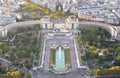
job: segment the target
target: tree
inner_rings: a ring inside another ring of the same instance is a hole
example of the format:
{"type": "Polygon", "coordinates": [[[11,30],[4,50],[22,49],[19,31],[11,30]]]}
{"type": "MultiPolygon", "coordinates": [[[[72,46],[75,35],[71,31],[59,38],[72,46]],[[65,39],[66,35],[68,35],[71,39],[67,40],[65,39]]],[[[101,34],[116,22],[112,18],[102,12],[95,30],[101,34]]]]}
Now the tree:
{"type": "Polygon", "coordinates": [[[0,57],[2,54],[2,49],[0,49],[0,57]]]}
{"type": "Polygon", "coordinates": [[[102,54],[105,55],[107,54],[108,50],[109,49],[102,49],[102,54]]]}
{"type": "Polygon", "coordinates": [[[94,74],[92,70],[90,70],[89,73],[90,76],[93,76],[94,74]]]}
{"type": "Polygon", "coordinates": [[[101,35],[98,35],[97,37],[97,41],[100,41],[101,39],[101,35]]]}
{"type": "Polygon", "coordinates": [[[96,71],[96,75],[101,76],[116,75],[120,75],[120,66],[114,66],[110,68],[98,69],[96,71]]]}
{"type": "Polygon", "coordinates": [[[85,55],[86,59],[91,59],[95,57],[95,54],[91,51],[86,51],[85,55]]]}
{"type": "Polygon", "coordinates": [[[20,71],[14,71],[10,73],[11,77],[14,78],[20,78],[21,76],[19,72],[20,71]]]}
{"type": "Polygon", "coordinates": [[[99,42],[95,45],[99,48],[101,47],[101,43],[99,42]]]}
{"type": "Polygon", "coordinates": [[[96,75],[99,75],[101,71],[102,70],[98,69],[95,71],[96,75]]]}
{"type": "Polygon", "coordinates": [[[118,57],[117,55],[117,60],[120,60],[120,54],[118,57]]]}
{"type": "Polygon", "coordinates": [[[88,43],[87,45],[86,43],[85,48],[87,48],[88,50],[89,46],[88,43]]]}
{"type": "Polygon", "coordinates": [[[11,61],[15,59],[15,53],[11,51],[9,52],[10,58],[11,61]]]}
{"type": "Polygon", "coordinates": [[[30,58],[33,59],[34,55],[34,53],[32,52],[30,52],[30,58]]]}
{"type": "Polygon", "coordinates": [[[110,65],[108,64],[104,64],[103,68],[110,68],[110,65]]]}
{"type": "Polygon", "coordinates": [[[91,27],[87,29],[86,30],[84,33],[83,32],[81,33],[84,34],[83,37],[84,40],[89,41],[91,42],[96,40],[96,32],[95,28],[91,27]]]}
{"type": "Polygon", "coordinates": [[[27,78],[31,78],[31,75],[27,74],[26,77],[27,78]]]}
{"type": "Polygon", "coordinates": [[[24,78],[25,74],[25,72],[20,72],[20,73],[22,77],[23,78],[24,78]]]}
{"type": "Polygon", "coordinates": [[[78,41],[81,41],[81,36],[79,34],[77,37],[78,41]]]}
{"type": "Polygon", "coordinates": [[[98,50],[94,50],[93,52],[96,56],[97,55],[99,51],[98,50]]]}
{"type": "Polygon", "coordinates": [[[3,75],[2,78],[21,78],[21,76],[19,72],[20,71],[15,71],[11,72],[7,72],[3,74],[1,75],[3,75]]]}
{"type": "Polygon", "coordinates": [[[86,61],[87,60],[86,56],[81,56],[81,60],[86,61]]]}
{"type": "Polygon", "coordinates": [[[114,64],[116,66],[120,66],[120,55],[118,56],[117,57],[114,64]]]}
{"type": "Polygon", "coordinates": [[[14,65],[18,65],[19,64],[19,60],[18,59],[14,59],[13,63],[14,65]]]}
{"type": "Polygon", "coordinates": [[[120,54],[120,47],[117,47],[116,51],[120,54]]]}
{"type": "Polygon", "coordinates": [[[90,50],[94,51],[95,49],[96,51],[96,47],[94,46],[90,46],[90,50]]]}
{"type": "Polygon", "coordinates": [[[25,67],[28,69],[31,69],[32,68],[32,64],[31,63],[27,63],[26,65],[25,63],[25,67]]]}
{"type": "Polygon", "coordinates": [[[13,38],[13,36],[17,33],[15,32],[8,32],[7,36],[9,39],[13,38]]]}
{"type": "Polygon", "coordinates": [[[116,50],[117,49],[111,48],[108,49],[108,50],[110,54],[113,54],[111,55],[115,54],[116,50]]]}
{"type": "Polygon", "coordinates": [[[22,51],[19,51],[15,54],[20,58],[26,58],[27,55],[25,51],[23,49],[22,51]]]}

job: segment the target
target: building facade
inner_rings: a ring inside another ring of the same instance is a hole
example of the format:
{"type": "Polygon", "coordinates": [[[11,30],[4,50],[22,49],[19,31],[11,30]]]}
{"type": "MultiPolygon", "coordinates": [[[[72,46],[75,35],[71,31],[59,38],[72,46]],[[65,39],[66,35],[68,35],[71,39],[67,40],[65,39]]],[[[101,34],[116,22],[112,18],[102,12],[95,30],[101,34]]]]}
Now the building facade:
{"type": "MultiPolygon", "coordinates": [[[[77,29],[79,26],[79,22],[77,17],[76,19],[76,17],[72,15],[70,16],[66,19],[64,23],[65,25],[65,29],[77,29]]],[[[42,21],[41,25],[43,29],[54,29],[54,22],[52,22],[50,16],[44,16],[42,20],[42,21]]],[[[62,24],[61,23],[61,25],[62,25],[62,24]]],[[[58,26],[58,28],[59,28],[59,27],[58,26]]]]}

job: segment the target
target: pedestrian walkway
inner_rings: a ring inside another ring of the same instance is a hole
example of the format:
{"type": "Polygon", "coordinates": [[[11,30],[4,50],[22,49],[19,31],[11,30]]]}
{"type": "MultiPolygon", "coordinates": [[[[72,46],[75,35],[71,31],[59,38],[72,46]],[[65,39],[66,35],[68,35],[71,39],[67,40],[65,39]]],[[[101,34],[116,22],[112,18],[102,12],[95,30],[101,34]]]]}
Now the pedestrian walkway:
{"type": "Polygon", "coordinates": [[[72,70],[75,70],[77,67],[77,63],[76,59],[77,61],[76,57],[74,44],[73,39],[69,38],[71,39],[65,38],[54,38],[52,39],[46,39],[45,53],[44,66],[44,70],[48,70],[47,71],[49,70],[50,58],[50,46],[54,43],[58,45],[61,45],[67,43],[70,48],[70,50],[71,62],[72,70]]]}

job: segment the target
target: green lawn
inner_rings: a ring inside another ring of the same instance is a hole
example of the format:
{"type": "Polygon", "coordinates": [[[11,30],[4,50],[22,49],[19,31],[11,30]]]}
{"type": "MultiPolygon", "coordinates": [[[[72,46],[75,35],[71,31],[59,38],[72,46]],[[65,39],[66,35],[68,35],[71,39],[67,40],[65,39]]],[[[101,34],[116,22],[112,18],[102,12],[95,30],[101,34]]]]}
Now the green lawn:
{"type": "Polygon", "coordinates": [[[70,64],[71,62],[70,53],[70,49],[65,49],[65,62],[66,64],[70,64]]]}
{"type": "Polygon", "coordinates": [[[55,49],[51,49],[50,52],[50,64],[55,64],[55,49]]]}

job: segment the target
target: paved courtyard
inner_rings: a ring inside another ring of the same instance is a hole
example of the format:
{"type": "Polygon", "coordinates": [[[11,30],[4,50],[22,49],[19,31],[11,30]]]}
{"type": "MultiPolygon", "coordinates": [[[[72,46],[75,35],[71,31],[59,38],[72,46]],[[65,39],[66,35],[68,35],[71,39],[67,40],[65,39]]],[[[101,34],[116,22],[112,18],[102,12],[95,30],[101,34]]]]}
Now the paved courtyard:
{"type": "Polygon", "coordinates": [[[50,56],[50,46],[54,43],[58,45],[61,45],[67,43],[70,48],[71,62],[72,70],[75,70],[77,68],[77,64],[76,59],[75,50],[74,46],[73,39],[67,38],[54,38],[50,39],[47,39],[46,44],[45,52],[44,65],[43,67],[45,71],[48,71],[49,70],[50,58],[49,60],[50,56]]]}
{"type": "Polygon", "coordinates": [[[77,71],[72,71],[68,73],[64,74],[56,74],[50,71],[44,72],[43,70],[39,70],[33,73],[34,78],[91,78],[87,76],[84,76],[84,75],[83,71],[77,70],[79,71],[75,70],[77,71]]]}
{"type": "Polygon", "coordinates": [[[43,68],[35,70],[36,71],[32,71],[32,74],[33,78],[89,78],[87,75],[89,74],[85,72],[89,72],[83,69],[78,69],[77,62],[77,58],[76,53],[74,40],[76,39],[76,35],[75,33],[68,35],[70,36],[65,36],[65,32],[64,35],[63,33],[61,37],[61,35],[56,35],[52,36],[49,34],[50,35],[46,34],[44,37],[45,40],[44,53],[43,68]],[[60,46],[64,44],[68,44],[67,45],[70,49],[71,65],[72,68],[71,68],[69,72],[60,74],[57,74],[53,72],[50,70],[49,71],[50,61],[50,47],[54,44],[58,46],[60,45],[60,46]]]}

